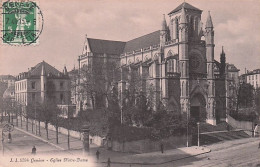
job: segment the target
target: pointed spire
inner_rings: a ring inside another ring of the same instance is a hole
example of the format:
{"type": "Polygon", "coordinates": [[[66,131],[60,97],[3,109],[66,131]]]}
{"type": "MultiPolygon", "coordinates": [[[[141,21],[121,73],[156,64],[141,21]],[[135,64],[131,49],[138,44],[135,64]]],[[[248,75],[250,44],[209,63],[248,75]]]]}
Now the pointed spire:
{"type": "Polygon", "coordinates": [[[208,15],[206,23],[206,27],[204,28],[213,28],[212,17],[211,19],[210,11],[208,11],[208,15]]]}
{"type": "Polygon", "coordinates": [[[162,28],[161,30],[164,31],[167,29],[167,25],[165,17],[165,14],[163,14],[162,28]]]}
{"type": "Polygon", "coordinates": [[[45,62],[43,60],[42,65],[41,76],[45,76],[46,75],[45,66],[45,62]]]}
{"type": "Polygon", "coordinates": [[[222,54],[225,54],[223,45],[222,48],[222,54]]]}
{"type": "Polygon", "coordinates": [[[185,10],[183,5],[182,7],[181,16],[180,20],[180,24],[187,24],[187,20],[185,10]]]}

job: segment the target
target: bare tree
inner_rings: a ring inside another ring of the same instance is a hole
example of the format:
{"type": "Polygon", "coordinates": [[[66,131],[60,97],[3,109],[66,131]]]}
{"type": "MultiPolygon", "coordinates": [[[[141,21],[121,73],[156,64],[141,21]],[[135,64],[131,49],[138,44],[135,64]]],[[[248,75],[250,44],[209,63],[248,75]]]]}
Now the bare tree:
{"type": "Polygon", "coordinates": [[[91,102],[92,108],[94,109],[97,107],[105,107],[109,106],[107,104],[109,99],[109,95],[111,91],[111,88],[115,79],[117,75],[117,71],[116,64],[115,62],[104,63],[101,61],[96,61],[95,65],[89,66],[85,66],[80,69],[80,76],[79,87],[80,87],[79,92],[83,98],[84,99],[89,98],[91,102]]]}

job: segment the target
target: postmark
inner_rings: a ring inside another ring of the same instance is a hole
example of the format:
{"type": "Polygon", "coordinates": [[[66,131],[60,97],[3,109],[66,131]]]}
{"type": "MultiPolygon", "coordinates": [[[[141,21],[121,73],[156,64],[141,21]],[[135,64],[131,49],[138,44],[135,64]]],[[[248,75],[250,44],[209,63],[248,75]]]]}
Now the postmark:
{"type": "Polygon", "coordinates": [[[25,0],[21,0],[13,1],[9,0],[9,1],[2,2],[1,10],[1,38],[2,44],[6,44],[18,46],[35,45],[39,44],[39,39],[41,32],[42,34],[44,20],[43,19],[43,15],[39,7],[37,2],[25,0]]]}

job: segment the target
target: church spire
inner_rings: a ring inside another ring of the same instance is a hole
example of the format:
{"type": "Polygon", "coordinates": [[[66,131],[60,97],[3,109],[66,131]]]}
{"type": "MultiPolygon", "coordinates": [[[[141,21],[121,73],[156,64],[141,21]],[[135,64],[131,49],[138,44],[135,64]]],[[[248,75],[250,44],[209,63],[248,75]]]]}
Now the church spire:
{"type": "Polygon", "coordinates": [[[224,77],[226,64],[226,58],[223,46],[222,47],[222,53],[220,55],[220,63],[221,67],[220,68],[220,76],[223,77],[224,77]]]}
{"type": "Polygon", "coordinates": [[[221,64],[223,64],[224,66],[226,59],[223,45],[222,47],[222,52],[220,56],[220,60],[221,64]]]}
{"type": "Polygon", "coordinates": [[[222,47],[222,53],[220,54],[225,54],[223,45],[222,47]]]}
{"type": "Polygon", "coordinates": [[[213,30],[213,26],[212,19],[210,13],[210,11],[208,11],[208,15],[206,23],[206,27],[204,28],[212,28],[213,30]]]}

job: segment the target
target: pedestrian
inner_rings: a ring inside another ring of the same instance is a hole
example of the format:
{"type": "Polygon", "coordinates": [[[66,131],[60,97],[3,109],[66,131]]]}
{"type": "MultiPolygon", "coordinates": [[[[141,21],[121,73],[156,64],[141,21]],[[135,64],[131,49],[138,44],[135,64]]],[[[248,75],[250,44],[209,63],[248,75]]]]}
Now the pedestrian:
{"type": "Polygon", "coordinates": [[[107,167],[110,167],[111,162],[110,159],[111,158],[108,158],[107,165],[107,167]]]}
{"type": "Polygon", "coordinates": [[[100,153],[98,149],[96,152],[96,157],[98,161],[99,159],[99,157],[100,153]]]}
{"type": "Polygon", "coordinates": [[[227,131],[230,131],[230,127],[228,123],[227,126],[227,131]]]}
{"type": "Polygon", "coordinates": [[[258,124],[255,124],[254,133],[254,137],[258,137],[259,133],[258,135],[258,124]]]}
{"type": "Polygon", "coordinates": [[[8,143],[11,143],[12,141],[11,133],[9,131],[8,136],[8,143]]]}
{"type": "Polygon", "coordinates": [[[162,142],[160,146],[161,148],[161,153],[164,153],[164,146],[162,142]]]}
{"type": "Polygon", "coordinates": [[[34,145],[32,149],[32,154],[36,154],[36,147],[34,145]]]}

